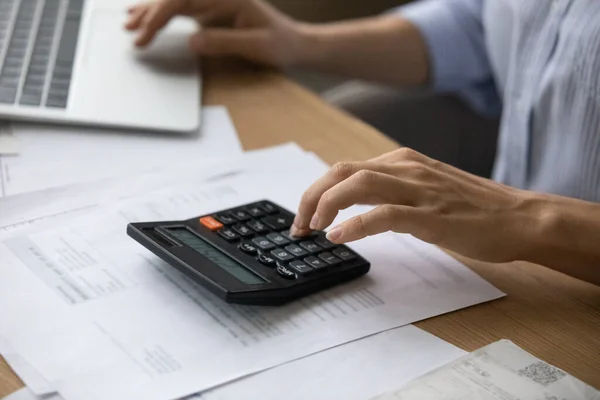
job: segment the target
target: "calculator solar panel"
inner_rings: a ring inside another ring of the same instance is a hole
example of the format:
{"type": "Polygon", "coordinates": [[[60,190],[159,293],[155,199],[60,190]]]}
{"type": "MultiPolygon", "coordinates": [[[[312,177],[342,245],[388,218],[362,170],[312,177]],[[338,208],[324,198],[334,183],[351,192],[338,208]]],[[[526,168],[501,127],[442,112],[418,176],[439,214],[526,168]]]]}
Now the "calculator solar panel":
{"type": "Polygon", "coordinates": [[[370,267],[369,262],[348,247],[334,244],[327,240],[324,232],[314,232],[308,236],[300,238],[291,236],[289,230],[294,218],[294,214],[271,202],[266,200],[182,221],[165,221],[132,223],[127,226],[127,233],[134,239],[181,272],[229,303],[260,305],[279,305],[358,277],[367,273],[370,267]]]}

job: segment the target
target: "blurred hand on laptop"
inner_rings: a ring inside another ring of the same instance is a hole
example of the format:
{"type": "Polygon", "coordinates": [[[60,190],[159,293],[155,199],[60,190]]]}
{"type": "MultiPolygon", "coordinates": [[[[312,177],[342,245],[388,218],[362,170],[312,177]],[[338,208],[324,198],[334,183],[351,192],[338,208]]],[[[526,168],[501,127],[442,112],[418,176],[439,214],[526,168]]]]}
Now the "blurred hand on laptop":
{"type": "Polygon", "coordinates": [[[203,56],[231,56],[281,68],[294,66],[386,83],[406,85],[426,83],[429,72],[426,45],[417,28],[409,21],[396,15],[383,15],[353,20],[319,24],[313,24],[297,21],[284,14],[263,0],[156,0],[151,2],[141,3],[130,8],[126,29],[138,32],[135,43],[139,47],[146,47],[175,16],[188,16],[199,22],[199,31],[190,37],[189,44],[192,51],[203,56]]]}
{"type": "Polygon", "coordinates": [[[237,56],[261,63],[281,67],[294,63],[295,51],[299,41],[299,24],[265,2],[250,0],[161,0],[153,2],[143,3],[130,7],[126,29],[138,32],[135,42],[136,46],[143,47],[149,44],[159,32],[175,16],[187,16],[195,19],[201,27],[196,34],[190,37],[189,44],[192,51],[201,55],[220,56],[237,56]]]}

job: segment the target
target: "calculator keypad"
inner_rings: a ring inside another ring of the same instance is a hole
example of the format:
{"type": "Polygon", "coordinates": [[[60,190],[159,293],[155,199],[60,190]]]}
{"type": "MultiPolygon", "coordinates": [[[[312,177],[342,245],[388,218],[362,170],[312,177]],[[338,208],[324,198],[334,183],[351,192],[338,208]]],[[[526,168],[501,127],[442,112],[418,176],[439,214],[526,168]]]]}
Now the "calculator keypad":
{"type": "Polygon", "coordinates": [[[268,202],[259,202],[261,203],[256,204],[266,212],[266,213],[271,214],[277,213],[279,211],[277,207],[274,205],[268,202]]]}
{"type": "Polygon", "coordinates": [[[223,228],[223,224],[214,218],[210,216],[208,216],[199,219],[200,223],[206,227],[208,229],[212,231],[216,231],[222,228],[223,228]]]}
{"type": "Polygon", "coordinates": [[[294,260],[296,261],[292,261],[289,265],[289,267],[301,275],[306,275],[314,271],[315,270],[304,262],[299,260],[294,260]]]}
{"type": "Polygon", "coordinates": [[[237,219],[236,219],[231,216],[224,213],[219,213],[214,215],[214,218],[220,222],[225,225],[229,225],[233,224],[237,222],[237,219]]]}
{"type": "Polygon", "coordinates": [[[223,227],[216,231],[220,236],[231,242],[242,240],[238,245],[238,249],[245,254],[254,256],[258,263],[266,268],[276,268],[278,274],[287,279],[294,279],[308,275],[320,270],[326,270],[357,258],[356,254],[344,246],[338,246],[326,239],[324,233],[314,232],[308,236],[300,237],[291,236],[289,229],[293,221],[293,216],[282,212],[274,205],[268,202],[261,202],[217,213],[211,216],[205,217],[211,227],[223,227]]]}
{"type": "Polygon", "coordinates": [[[334,248],[333,252],[336,256],[345,261],[353,260],[357,257],[356,254],[345,247],[340,247],[335,249],[334,248]]]}
{"type": "Polygon", "coordinates": [[[238,239],[239,235],[231,229],[229,228],[224,228],[220,230],[219,229],[218,233],[220,236],[229,241],[233,241],[238,239]]]}
{"type": "Polygon", "coordinates": [[[243,209],[237,209],[230,212],[230,216],[234,218],[239,221],[245,221],[250,219],[251,217],[249,213],[243,209]]]}
{"type": "Polygon", "coordinates": [[[255,255],[253,254],[257,254],[258,250],[257,249],[253,244],[247,242],[243,242],[239,244],[239,249],[248,254],[255,255]]]}
{"type": "Polygon", "coordinates": [[[292,254],[297,257],[303,256],[308,254],[304,249],[295,244],[292,244],[287,246],[286,245],[285,249],[292,254]]]}
{"type": "Polygon", "coordinates": [[[275,249],[270,252],[277,260],[282,261],[286,261],[293,260],[294,256],[289,252],[283,249],[275,249]]]}
{"type": "Polygon", "coordinates": [[[243,224],[238,224],[233,226],[233,230],[234,230],[240,235],[244,237],[252,236],[254,232],[247,226],[243,224]]]}
{"type": "Polygon", "coordinates": [[[329,252],[325,252],[320,254],[319,253],[319,258],[324,261],[328,264],[331,265],[335,265],[340,263],[341,261],[340,259],[329,252]]]}
{"type": "Polygon", "coordinates": [[[305,241],[300,243],[300,246],[310,253],[314,253],[320,251],[322,248],[315,243],[311,241],[305,241]]]}
{"type": "Polygon", "coordinates": [[[311,257],[305,258],[304,261],[313,268],[318,270],[321,269],[325,268],[329,265],[326,262],[316,257],[312,256],[311,257]]]}
{"type": "Polygon", "coordinates": [[[281,276],[287,279],[296,279],[296,275],[294,271],[286,266],[280,263],[277,267],[277,273],[281,276]]]}
{"type": "Polygon", "coordinates": [[[247,222],[247,225],[253,230],[258,233],[263,233],[268,231],[269,230],[267,226],[263,223],[260,221],[256,220],[252,220],[247,222]]]}
{"type": "Polygon", "coordinates": [[[228,303],[255,305],[279,305],[359,277],[368,272],[370,268],[369,262],[346,246],[334,244],[327,240],[324,231],[315,231],[302,237],[289,235],[295,215],[272,202],[261,200],[248,204],[220,210],[210,214],[179,221],[138,222],[127,225],[127,234],[175,268],[228,303]]]}
{"type": "Polygon", "coordinates": [[[262,209],[259,205],[252,205],[247,208],[249,214],[253,217],[260,217],[266,214],[266,211],[262,209]]]}
{"type": "Polygon", "coordinates": [[[258,257],[258,261],[262,264],[269,267],[273,267],[276,265],[276,261],[275,258],[267,254],[261,253],[258,257]]]}
{"type": "Polygon", "coordinates": [[[293,222],[293,218],[289,216],[283,215],[272,215],[262,219],[262,223],[263,222],[270,228],[274,230],[280,230],[289,228],[293,222]]]}
{"type": "Polygon", "coordinates": [[[270,241],[271,241],[277,245],[281,246],[289,243],[291,242],[282,235],[283,234],[277,233],[271,233],[266,236],[270,241]]]}
{"type": "Polygon", "coordinates": [[[295,242],[304,239],[306,239],[306,237],[301,237],[303,238],[292,236],[289,230],[285,230],[281,232],[281,236],[282,235],[288,240],[292,242],[295,242]]]}
{"type": "Polygon", "coordinates": [[[335,247],[335,245],[324,237],[319,237],[314,239],[315,244],[316,244],[324,249],[330,249],[334,247],[335,247]]]}
{"type": "Polygon", "coordinates": [[[265,237],[257,237],[253,239],[252,238],[252,242],[258,246],[261,250],[269,250],[275,248],[275,245],[265,237]]]}

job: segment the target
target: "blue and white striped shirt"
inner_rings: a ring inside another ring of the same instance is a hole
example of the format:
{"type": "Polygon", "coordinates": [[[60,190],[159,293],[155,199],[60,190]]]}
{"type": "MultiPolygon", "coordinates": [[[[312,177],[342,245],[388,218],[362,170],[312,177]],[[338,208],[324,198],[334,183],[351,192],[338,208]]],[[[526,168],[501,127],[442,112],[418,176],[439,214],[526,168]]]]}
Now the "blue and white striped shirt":
{"type": "Polygon", "coordinates": [[[497,181],[519,188],[562,195],[600,202],[600,0],[424,0],[401,7],[398,11],[419,28],[428,44],[432,66],[432,87],[441,92],[458,92],[478,111],[489,114],[503,112],[493,178],[497,181]]]}

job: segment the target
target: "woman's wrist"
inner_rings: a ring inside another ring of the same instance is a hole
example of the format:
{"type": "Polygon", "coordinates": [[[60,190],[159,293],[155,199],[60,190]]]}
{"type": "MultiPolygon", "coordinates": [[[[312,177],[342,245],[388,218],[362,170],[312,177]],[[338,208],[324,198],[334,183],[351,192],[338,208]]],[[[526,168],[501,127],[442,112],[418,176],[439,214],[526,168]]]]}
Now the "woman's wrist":
{"type": "Polygon", "coordinates": [[[516,237],[521,237],[523,241],[522,251],[515,260],[525,261],[533,263],[540,263],[543,258],[543,254],[548,252],[548,249],[552,247],[555,241],[556,229],[560,215],[553,202],[545,194],[521,191],[520,195],[523,199],[523,210],[526,215],[516,228],[515,233],[516,237]]]}
{"type": "Polygon", "coordinates": [[[507,260],[535,262],[540,251],[545,248],[545,234],[549,229],[549,224],[548,219],[551,212],[543,195],[527,191],[516,190],[512,193],[513,199],[511,208],[503,210],[496,229],[501,233],[496,235],[499,238],[505,238],[497,244],[503,251],[503,258],[507,260]]]}
{"type": "Polygon", "coordinates": [[[396,85],[420,85],[427,81],[429,66],[427,47],[418,29],[407,20],[394,16],[376,16],[348,21],[319,24],[303,23],[294,21],[294,43],[291,47],[290,66],[305,68],[360,79],[396,85]]]}
{"type": "Polygon", "coordinates": [[[600,284],[600,246],[596,241],[600,232],[600,204],[559,196],[527,192],[523,192],[527,198],[526,207],[531,217],[528,224],[522,224],[524,243],[523,250],[517,259],[545,266],[567,274],[593,283],[600,284]]]}
{"type": "Polygon", "coordinates": [[[311,68],[318,67],[322,54],[327,53],[322,50],[324,41],[324,37],[328,34],[321,24],[315,24],[295,21],[293,29],[295,33],[295,39],[290,50],[291,55],[289,67],[311,68]]]}

